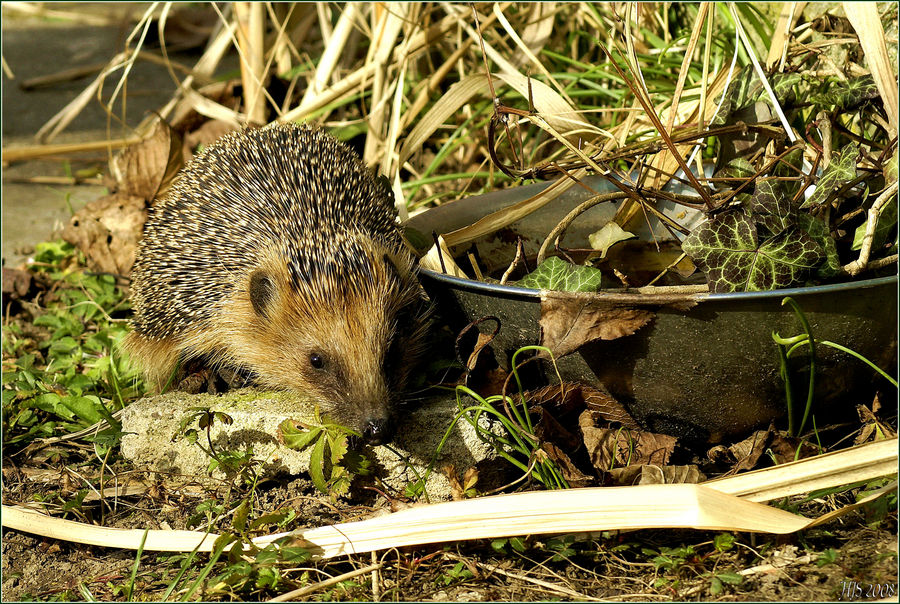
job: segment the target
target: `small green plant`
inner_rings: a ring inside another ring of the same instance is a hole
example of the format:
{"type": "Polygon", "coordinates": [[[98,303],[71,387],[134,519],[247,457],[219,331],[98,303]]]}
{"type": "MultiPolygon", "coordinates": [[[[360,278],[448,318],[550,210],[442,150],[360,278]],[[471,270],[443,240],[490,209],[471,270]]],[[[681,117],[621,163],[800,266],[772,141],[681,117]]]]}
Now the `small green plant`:
{"type": "Polygon", "coordinates": [[[559,468],[540,448],[540,442],[534,433],[534,429],[525,398],[516,360],[519,354],[530,351],[541,351],[548,355],[555,366],[555,360],[550,350],[541,346],[526,346],[517,350],[511,358],[512,372],[518,388],[518,397],[497,395],[485,398],[465,386],[460,385],[456,387],[458,412],[439,447],[439,451],[456,422],[462,418],[470,424],[482,440],[491,444],[499,455],[548,488],[560,489],[569,487],[559,468]],[[501,424],[505,433],[500,435],[484,427],[479,421],[485,415],[501,424]],[[476,401],[476,405],[464,406],[460,398],[463,393],[476,401]],[[504,407],[509,410],[509,415],[501,411],[504,407]]]}
{"type": "Polygon", "coordinates": [[[898,382],[871,361],[860,354],[839,344],[826,340],[817,340],[813,335],[812,330],[806,317],[799,305],[794,299],[788,296],[782,299],[781,306],[790,305],[801,323],[804,333],[786,339],[773,330],[772,337],[777,347],[780,363],[780,375],[785,385],[785,391],[788,421],[788,432],[792,435],[797,435],[803,432],[812,407],[814,394],[816,362],[816,346],[821,345],[830,347],[849,354],[865,363],[896,387],[898,382]],[[799,427],[795,429],[795,418],[793,392],[791,382],[791,377],[788,360],[793,353],[804,346],[808,346],[809,374],[806,403],[799,427]]]}
{"type": "Polygon", "coordinates": [[[318,490],[325,494],[344,494],[348,492],[353,475],[369,473],[370,462],[365,456],[348,448],[348,436],[361,436],[356,432],[339,424],[323,420],[316,409],[314,424],[310,424],[285,420],[279,427],[283,441],[289,448],[300,450],[312,447],[309,470],[311,479],[318,490]]]}
{"type": "Polygon", "coordinates": [[[729,572],[708,573],[706,576],[710,579],[710,585],[709,590],[712,595],[717,596],[722,594],[725,590],[725,585],[740,585],[743,581],[743,576],[735,572],[729,572]]]}
{"type": "Polygon", "coordinates": [[[507,538],[495,539],[491,541],[491,547],[499,553],[508,554],[510,553],[510,549],[521,553],[527,550],[526,549],[524,539],[520,537],[507,538]]]}
{"type": "Polygon", "coordinates": [[[816,561],[816,566],[821,567],[835,563],[838,557],[838,552],[832,548],[828,548],[821,553],[818,557],[816,561]]]}
{"type": "Polygon", "coordinates": [[[21,320],[7,321],[2,334],[3,371],[3,438],[6,444],[26,445],[36,438],[46,438],[79,431],[105,420],[108,426],[83,437],[98,445],[103,453],[116,444],[121,435],[120,426],[113,413],[144,393],[144,388],[138,372],[117,351],[127,331],[124,318],[129,307],[124,291],[112,275],[87,272],[82,256],[69,244],[60,241],[37,244],[34,262],[28,267],[35,281],[54,284],[49,291],[22,303],[34,318],[31,327],[21,320]]]}
{"type": "MultiPolygon", "coordinates": [[[[177,589],[182,593],[192,594],[202,589],[205,596],[229,596],[238,600],[247,599],[247,595],[280,589],[283,582],[282,569],[306,563],[313,557],[311,551],[295,545],[289,536],[260,547],[253,542],[254,536],[271,531],[272,525],[282,528],[296,520],[296,511],[289,509],[280,509],[250,520],[254,510],[255,490],[255,485],[231,508],[213,499],[205,501],[198,505],[188,523],[190,527],[205,526],[209,534],[225,518],[231,515],[230,525],[216,540],[211,557],[202,567],[194,568],[197,551],[172,557],[171,562],[179,564],[179,572],[169,584],[163,600],[177,589]],[[223,563],[218,562],[224,557],[223,563]]],[[[191,599],[187,594],[182,600],[191,599]]]]}
{"type": "Polygon", "coordinates": [[[473,573],[467,568],[463,562],[457,562],[452,569],[441,574],[436,583],[440,586],[446,586],[464,581],[474,577],[473,573]]]}

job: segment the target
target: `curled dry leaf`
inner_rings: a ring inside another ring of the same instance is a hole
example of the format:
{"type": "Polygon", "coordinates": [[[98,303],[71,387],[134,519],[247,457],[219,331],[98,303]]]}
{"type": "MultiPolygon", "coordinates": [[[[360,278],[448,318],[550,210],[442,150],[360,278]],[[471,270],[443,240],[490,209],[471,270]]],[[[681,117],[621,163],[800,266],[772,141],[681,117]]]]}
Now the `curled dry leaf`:
{"type": "Polygon", "coordinates": [[[541,450],[546,454],[548,458],[555,462],[570,487],[586,487],[591,485],[595,482],[594,478],[580,471],[562,449],[551,443],[546,442],[541,444],[541,450]]]}
{"type": "Polygon", "coordinates": [[[595,426],[601,419],[607,422],[618,422],[627,428],[636,429],[640,427],[623,406],[610,395],[598,389],[585,386],[581,388],[587,411],[591,413],[591,417],[595,426]]]}
{"type": "Polygon", "coordinates": [[[712,460],[735,464],[724,476],[732,475],[738,472],[753,469],[764,452],[774,431],[774,426],[770,425],[767,430],[758,430],[743,440],[728,447],[716,447],[707,454],[712,460]]]}
{"type": "Polygon", "coordinates": [[[743,471],[748,471],[767,465],[764,460],[772,460],[775,464],[779,465],[815,455],[820,452],[816,447],[798,438],[790,436],[780,431],[775,430],[774,425],[770,425],[767,430],[758,430],[743,440],[728,447],[717,446],[710,450],[707,455],[714,461],[734,464],[731,469],[723,476],[733,475],[743,471]]]}
{"type": "Polygon", "coordinates": [[[500,368],[490,344],[499,329],[499,321],[494,332],[488,334],[482,333],[474,329],[480,323],[491,320],[497,321],[496,317],[486,317],[471,323],[461,331],[456,340],[456,347],[457,359],[465,367],[464,372],[458,382],[485,396],[501,394],[508,375],[506,371],[500,368]],[[471,346],[472,352],[464,359],[465,353],[471,346]]]}
{"type": "Polygon", "coordinates": [[[118,193],[95,200],[89,203],[72,217],[62,233],[62,238],[80,249],[84,253],[90,264],[100,271],[123,275],[130,274],[135,258],[138,242],[141,236],[146,216],[146,203],[144,198],[122,193],[118,193]]]}
{"type": "Polygon", "coordinates": [[[650,432],[582,426],[585,444],[592,463],[598,472],[608,472],[618,467],[652,464],[662,466],[667,464],[677,442],[675,437],[650,432]]]}
{"type": "Polygon", "coordinates": [[[696,465],[673,466],[641,465],[634,465],[623,468],[616,468],[608,473],[608,479],[615,485],[626,486],[652,484],[697,484],[706,480],[706,476],[702,473],[696,465]]]}
{"type": "Polygon", "coordinates": [[[569,414],[578,413],[580,423],[580,417],[586,410],[590,415],[589,420],[596,422],[606,421],[619,423],[627,428],[639,429],[639,426],[623,406],[610,395],[599,389],[579,383],[566,382],[562,384],[548,386],[543,388],[525,393],[525,397],[530,410],[536,407],[541,407],[552,413],[555,417],[560,419],[569,414]]]}
{"type": "Polygon", "coordinates": [[[599,413],[587,410],[579,416],[579,423],[583,436],[586,449],[592,463],[598,472],[605,473],[619,467],[652,464],[663,466],[667,464],[677,442],[675,437],[647,432],[636,429],[600,427],[604,420],[599,413]]]}
{"type": "Polygon", "coordinates": [[[111,159],[109,168],[118,193],[138,197],[150,201],[163,194],[183,165],[182,143],[180,138],[167,124],[160,120],[151,135],[141,142],[125,149],[111,159]]]}
{"type": "Polygon", "coordinates": [[[580,438],[575,434],[560,423],[553,414],[543,407],[529,408],[534,428],[534,434],[543,444],[555,443],[567,451],[574,451],[580,446],[580,438]]]}
{"type": "Polygon", "coordinates": [[[197,129],[185,134],[183,145],[183,156],[186,162],[191,158],[195,149],[202,145],[207,146],[216,141],[226,134],[235,130],[235,126],[231,123],[219,120],[210,120],[205,122],[197,129]]]}
{"type": "Polygon", "coordinates": [[[630,335],[651,321],[655,313],[650,310],[612,302],[574,297],[550,296],[542,296],[541,305],[541,344],[549,348],[557,358],[570,354],[586,343],[596,340],[611,340],[630,335]]]}
{"type": "Polygon", "coordinates": [[[2,267],[2,293],[5,300],[14,299],[20,299],[26,296],[31,288],[32,278],[31,273],[25,270],[2,267]]]}

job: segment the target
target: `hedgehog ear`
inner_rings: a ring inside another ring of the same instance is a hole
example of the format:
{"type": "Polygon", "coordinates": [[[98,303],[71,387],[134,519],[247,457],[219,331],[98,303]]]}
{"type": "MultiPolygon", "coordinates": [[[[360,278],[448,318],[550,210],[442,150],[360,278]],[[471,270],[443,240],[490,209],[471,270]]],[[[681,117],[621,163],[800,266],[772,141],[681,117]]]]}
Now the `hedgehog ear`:
{"type": "Polygon", "coordinates": [[[274,281],[265,271],[257,270],[250,275],[249,296],[252,305],[257,314],[263,317],[267,317],[267,311],[276,296],[276,290],[274,281]]]}

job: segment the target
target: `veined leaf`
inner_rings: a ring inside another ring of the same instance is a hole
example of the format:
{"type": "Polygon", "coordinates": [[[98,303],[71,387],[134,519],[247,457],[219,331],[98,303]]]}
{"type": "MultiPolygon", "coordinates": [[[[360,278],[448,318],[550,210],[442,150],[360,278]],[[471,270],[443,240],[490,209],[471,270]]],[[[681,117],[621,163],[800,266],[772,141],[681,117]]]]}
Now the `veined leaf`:
{"type": "Polygon", "coordinates": [[[817,218],[805,213],[799,213],[797,217],[797,226],[811,236],[822,248],[825,252],[825,261],[819,267],[817,271],[817,275],[822,278],[830,278],[838,275],[841,271],[841,264],[834,238],[830,234],[829,230],[824,220],[817,218]]]}
{"type": "Polygon", "coordinates": [[[560,291],[595,291],[599,288],[601,281],[601,271],[591,267],[573,265],[555,256],[546,259],[533,271],[517,282],[517,286],[538,289],[546,289],[560,291]]]}
{"type": "MultiPolygon", "coordinates": [[[[728,116],[748,106],[760,101],[770,104],[769,96],[752,66],[744,68],[732,81],[724,94],[725,99],[719,112],[712,123],[717,124],[728,123],[728,116]]],[[[772,74],[769,78],[769,82],[780,104],[791,104],[796,98],[795,86],[804,80],[800,74],[772,74]]]]}
{"type": "MultiPolygon", "coordinates": [[[[875,230],[872,244],[872,248],[876,249],[884,243],[891,229],[896,225],[898,217],[896,198],[890,200],[881,208],[875,230]]],[[[868,221],[866,221],[856,229],[851,249],[856,250],[861,249],[868,221]]]]}
{"type": "Polygon", "coordinates": [[[701,270],[706,272],[711,291],[721,292],[769,290],[787,287],[802,281],[825,257],[825,253],[812,237],[802,230],[794,227],[786,229],[778,235],[760,243],[755,224],[745,211],[737,210],[724,213],[702,224],[683,241],[682,248],[701,270]]]}
{"type": "Polygon", "coordinates": [[[633,233],[626,231],[616,222],[612,220],[607,223],[599,230],[593,233],[589,234],[588,238],[592,248],[601,252],[601,258],[605,258],[610,248],[617,243],[635,237],[633,233]]]}
{"type": "Polygon", "coordinates": [[[819,105],[823,109],[830,111],[836,110],[840,111],[852,108],[867,100],[878,97],[878,91],[872,75],[865,75],[843,80],[833,77],[826,78],[818,93],[811,95],[810,100],[814,105],[819,105]]]}
{"type": "Polygon", "coordinates": [[[830,164],[823,172],[816,185],[816,191],[801,205],[801,209],[818,206],[825,202],[832,193],[854,179],[857,175],[856,162],[859,150],[854,147],[849,147],[841,151],[833,151],[830,164]]]}
{"type": "Polygon", "coordinates": [[[783,191],[776,181],[768,179],[764,180],[760,179],[756,183],[755,189],[749,200],[749,208],[753,218],[757,225],[762,226],[773,235],[778,234],[793,224],[791,201],[789,197],[785,195],[783,191]]]}

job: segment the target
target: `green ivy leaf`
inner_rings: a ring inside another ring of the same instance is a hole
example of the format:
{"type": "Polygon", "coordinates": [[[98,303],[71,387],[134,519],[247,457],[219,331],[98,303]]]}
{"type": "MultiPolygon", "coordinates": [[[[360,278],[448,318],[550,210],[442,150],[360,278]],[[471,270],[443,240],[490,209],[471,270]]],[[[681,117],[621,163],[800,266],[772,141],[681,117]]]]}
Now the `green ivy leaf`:
{"type": "Polygon", "coordinates": [[[841,271],[841,265],[835,241],[831,235],[828,227],[824,221],[805,213],[800,213],[797,218],[797,226],[811,236],[822,248],[825,252],[825,262],[821,264],[816,274],[821,278],[827,279],[838,275],[841,271]]]}
{"type": "Polygon", "coordinates": [[[832,153],[831,161],[818,180],[815,191],[800,207],[804,209],[821,205],[828,199],[831,194],[842,187],[847,183],[856,178],[857,173],[856,162],[858,155],[858,149],[849,146],[842,151],[836,151],[832,153]]]}
{"type": "Polygon", "coordinates": [[[833,77],[826,78],[822,83],[820,91],[810,96],[810,101],[822,109],[829,111],[843,111],[855,107],[868,100],[878,97],[878,91],[872,75],[866,75],[843,80],[833,77]]]}
{"type": "Polygon", "coordinates": [[[793,224],[791,200],[782,190],[774,180],[767,179],[765,180],[757,180],[754,192],[751,196],[748,205],[752,216],[757,225],[764,227],[771,235],[777,235],[793,224]]]}
{"type": "MultiPolygon", "coordinates": [[[[872,249],[876,249],[883,245],[892,228],[897,224],[898,215],[896,198],[891,198],[880,210],[874,233],[872,245],[872,249]]],[[[866,230],[868,220],[858,226],[854,234],[854,237],[851,249],[860,251],[866,230]]]]}
{"type": "Polygon", "coordinates": [[[755,175],[756,171],[747,159],[736,157],[728,161],[728,163],[715,173],[714,177],[721,178],[735,178],[744,179],[749,178],[755,175]]]}
{"type": "Polygon", "coordinates": [[[562,291],[596,291],[600,286],[602,274],[600,270],[590,267],[574,265],[554,256],[546,259],[533,271],[517,282],[517,286],[538,289],[544,289],[562,291]]]}
{"type": "MultiPolygon", "coordinates": [[[[725,93],[725,98],[713,124],[721,124],[728,123],[728,117],[744,108],[761,101],[771,105],[769,97],[755,70],[752,66],[747,66],[732,80],[725,93]]],[[[796,100],[795,86],[803,81],[801,74],[771,74],[768,80],[780,104],[790,104],[796,100]]]]}
{"type": "Polygon", "coordinates": [[[746,212],[741,209],[723,213],[699,226],[682,242],[682,249],[706,275],[712,292],[720,292],[769,290],[783,288],[802,281],[810,271],[817,267],[824,258],[826,254],[810,235],[798,228],[790,228],[775,236],[760,243],[756,227],[746,212]]]}
{"type": "Polygon", "coordinates": [[[898,180],[898,147],[895,146],[889,158],[884,162],[883,169],[883,173],[886,185],[890,185],[898,180]]]}

